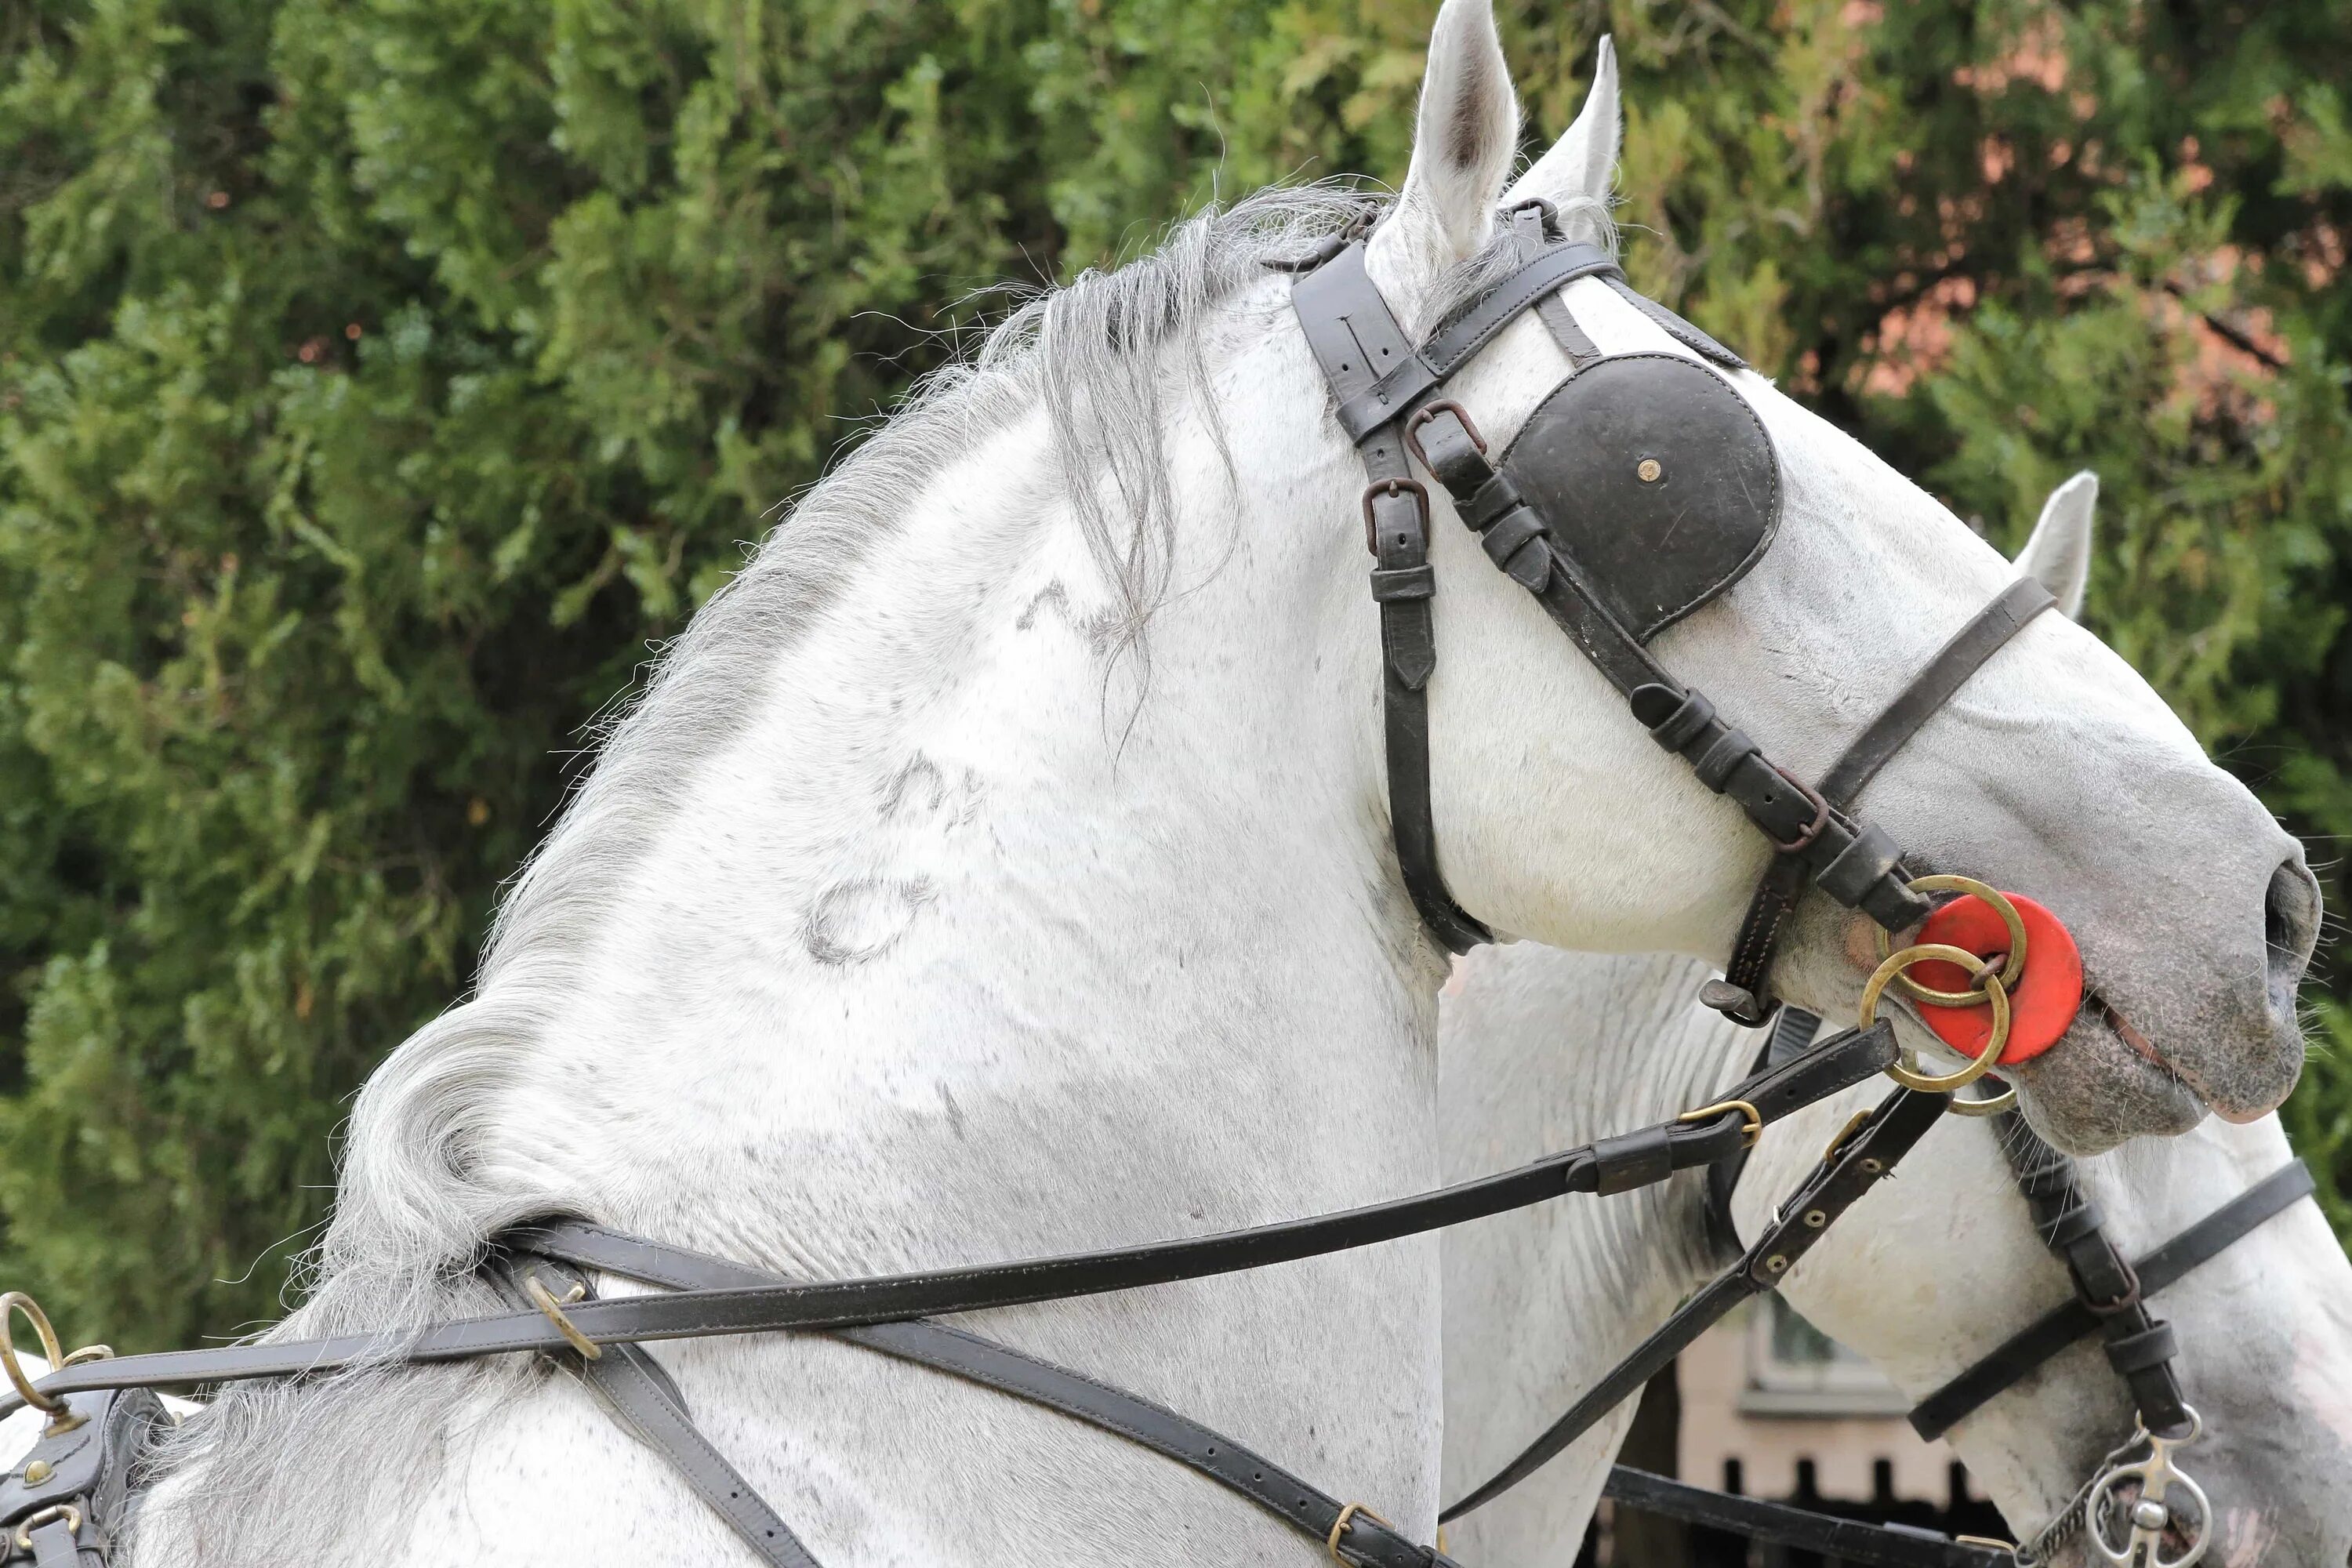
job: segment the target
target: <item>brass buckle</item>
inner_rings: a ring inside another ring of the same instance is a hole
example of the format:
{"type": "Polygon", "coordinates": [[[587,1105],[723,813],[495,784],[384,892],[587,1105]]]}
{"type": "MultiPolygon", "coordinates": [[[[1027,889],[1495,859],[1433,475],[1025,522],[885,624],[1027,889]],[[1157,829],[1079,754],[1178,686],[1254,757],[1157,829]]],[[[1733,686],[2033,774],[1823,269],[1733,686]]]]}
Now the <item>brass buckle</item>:
{"type": "Polygon", "coordinates": [[[15,1534],[15,1547],[19,1552],[31,1552],[36,1549],[30,1537],[32,1530],[59,1520],[65,1521],[70,1537],[78,1537],[84,1519],[80,1511],[73,1503],[60,1503],[45,1507],[28,1517],[20,1523],[15,1534]]]}
{"type": "Polygon", "coordinates": [[[1349,1528],[1352,1519],[1359,1514],[1386,1528],[1394,1529],[1388,1521],[1360,1503],[1349,1502],[1342,1508],[1326,1541],[1327,1551],[1334,1562],[1347,1568],[1346,1560],[1340,1557],[1339,1549],[1340,1539],[1349,1528]]]}
{"type": "Polygon", "coordinates": [[[548,1318],[566,1342],[587,1361],[596,1361],[604,1354],[603,1347],[589,1338],[574,1325],[562,1308],[585,1297],[585,1287],[575,1283],[560,1301],[534,1273],[524,1277],[523,1289],[532,1303],[548,1318]]]}
{"type": "Polygon", "coordinates": [[[1675,1120],[1679,1123],[1690,1123],[1709,1121],[1727,1111],[1738,1110],[1743,1114],[1745,1124],[1742,1131],[1742,1149],[1752,1149],[1759,1140],[1764,1123],[1759,1112],[1751,1102],[1742,1100],[1727,1100],[1680,1113],[1675,1120]]]}

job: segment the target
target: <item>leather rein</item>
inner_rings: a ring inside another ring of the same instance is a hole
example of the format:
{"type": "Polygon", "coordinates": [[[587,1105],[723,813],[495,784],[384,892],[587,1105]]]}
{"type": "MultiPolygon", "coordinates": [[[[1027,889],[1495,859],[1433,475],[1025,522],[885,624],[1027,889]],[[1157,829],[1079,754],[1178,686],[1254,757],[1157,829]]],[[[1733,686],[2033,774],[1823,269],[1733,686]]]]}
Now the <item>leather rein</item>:
{"type": "MultiPolygon", "coordinates": [[[[796,1534],[697,1427],[683,1395],[644,1344],[656,1340],[816,1331],[1034,1403],[1148,1447],[1238,1493],[1361,1568],[1450,1568],[1453,1560],[1215,1431],[1146,1400],[930,1318],[1195,1279],[1374,1245],[1575,1194],[1623,1193],[1700,1166],[1733,1170],[1765,1126],[1885,1072],[1905,1085],[1848,1125],[1752,1247],[1504,1472],[1445,1511],[1452,1519],[1523,1479],[1738,1300],[1772,1289],[1837,1218],[1887,1173],[2000,1051],[2000,1032],[1969,1071],[1930,1079],[1906,1067],[1891,1029],[1866,1006],[1861,1026],[1767,1060],[1718,1102],[1504,1173],[1379,1205],[1213,1235],[1005,1263],[839,1280],[799,1281],[561,1215],[495,1237],[478,1264],[511,1303],[504,1313],[364,1334],[115,1357],[100,1346],[64,1355],[39,1309],[15,1292],[0,1300],[1,1417],[31,1405],[51,1417],[31,1454],[0,1481],[0,1563],[29,1559],[39,1568],[103,1568],[135,1493],[145,1439],[167,1415],[152,1390],[530,1352],[582,1378],[622,1426],[659,1452],[771,1568],[816,1568],[796,1534]],[[53,1370],[28,1377],[6,1335],[14,1313],[32,1321],[53,1370]],[[609,1274],[663,1288],[665,1293],[598,1298],[594,1279],[609,1274]]],[[[1646,637],[1731,582],[1769,542],[1778,499],[1752,531],[1687,583],[1594,583],[1526,497],[1507,455],[1500,468],[1444,384],[1508,323],[1532,309],[1569,356],[1572,382],[1627,360],[1653,394],[1696,400],[1736,461],[1752,461],[1751,437],[1713,372],[1671,355],[1601,357],[1559,297],[1570,280],[1598,277],[1705,361],[1738,369],[1739,357],[1630,288],[1604,251],[1557,241],[1538,203],[1509,215],[1521,265],[1423,345],[1406,341],[1364,270],[1364,244],[1352,228],[1295,265],[1297,312],[1370,479],[1363,504],[1381,617],[1392,829],[1404,884],[1433,935],[1458,952],[1489,933],[1451,900],[1437,868],[1428,784],[1426,683],[1434,668],[1427,495],[1407,453],[1445,486],[1496,564],[1520,584],[1626,697],[1635,717],[1711,789],[1737,801],[1781,853],[1766,885],[1787,905],[1811,882],[1895,932],[1916,925],[1935,910],[1887,836],[1849,814],[1861,784],[2049,595],[2013,585],[1935,658],[1819,790],[1800,783],[1648,654],[1646,637]]],[[[2311,1189],[2294,1164],[2131,1268],[2108,1245],[2055,1153],[2018,1173],[2045,1236],[2077,1281],[2077,1300],[2041,1320],[1921,1406],[1939,1432],[2077,1339],[2098,1331],[2132,1388],[2157,1468],[2186,1408],[2169,1368],[2172,1342],[2138,1298],[2206,1259],[2311,1189]]],[[[2027,1552],[1854,1525],[1618,1470],[1610,1488],[1624,1505],[1669,1511],[1894,1568],[2038,1561],[2027,1552]]],[[[2097,1535],[2102,1484],[2129,1468],[2120,1462],[2095,1478],[2074,1510],[2097,1535]]],[[[1928,956],[1959,950],[1912,948],[1890,957],[1885,974],[1928,956]]],[[[2002,1007],[2000,978],[1986,965],[1975,994],[2002,1007]]],[[[1630,482],[1657,483],[1664,470],[1652,460],[1630,482]]],[[[1759,940],[1768,958],[1779,916],[1759,940]]]]}

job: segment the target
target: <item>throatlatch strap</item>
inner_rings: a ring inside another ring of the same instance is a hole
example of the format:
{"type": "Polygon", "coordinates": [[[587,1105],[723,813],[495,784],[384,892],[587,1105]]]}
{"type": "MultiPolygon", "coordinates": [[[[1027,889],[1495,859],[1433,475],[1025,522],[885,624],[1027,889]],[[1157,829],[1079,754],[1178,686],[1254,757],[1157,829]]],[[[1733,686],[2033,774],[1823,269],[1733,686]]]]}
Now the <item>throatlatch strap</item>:
{"type": "MultiPolygon", "coordinates": [[[[2048,1312],[1925,1399],[1908,1415],[1911,1425],[1925,1439],[1939,1438],[1958,1423],[2073,1344],[2102,1330],[2107,1321],[2076,1297],[2048,1312]]],[[[2305,1164],[2296,1159],[2128,1266],[2142,1298],[2166,1289],[2315,1191],[2314,1178],[2305,1164]]]]}
{"type": "MultiPolygon", "coordinates": [[[[1994,653],[2056,600],[2037,579],[2021,576],[1986,605],[1925,664],[1820,779],[1819,793],[1834,809],[1850,811],[1871,779],[1994,653]]],[[[1780,934],[1804,891],[1806,868],[1780,856],[1769,866],[1752,898],[1726,968],[1725,982],[1746,995],[1719,1009],[1734,1021],[1754,1028],[1771,1015],[1766,983],[1780,934]]]]}

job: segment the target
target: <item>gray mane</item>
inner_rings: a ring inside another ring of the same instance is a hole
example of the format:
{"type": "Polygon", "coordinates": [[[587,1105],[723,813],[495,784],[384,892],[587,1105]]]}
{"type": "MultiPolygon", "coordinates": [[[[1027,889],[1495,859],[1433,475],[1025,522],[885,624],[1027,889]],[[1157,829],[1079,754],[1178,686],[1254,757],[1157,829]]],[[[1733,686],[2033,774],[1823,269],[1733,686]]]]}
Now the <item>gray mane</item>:
{"type": "MultiPolygon", "coordinates": [[[[724,748],[760,707],[761,691],[859,564],[892,535],[950,455],[1041,408],[1087,542],[1114,593],[1104,650],[1141,658],[1144,623],[1170,589],[1176,510],[1163,442],[1169,414],[1183,399],[1210,403],[1203,331],[1219,305],[1361,213],[1361,195],[1327,184],[1265,192],[1177,225],[1160,248],[1107,274],[1092,270],[1022,305],[964,359],[934,375],[798,505],[663,654],[640,700],[601,730],[601,757],[501,904],[475,995],[420,1029],[370,1079],[354,1109],[333,1223],[305,1268],[307,1300],[266,1339],[357,1332],[497,1310],[504,1306],[474,1273],[486,1238],[563,1196],[496,1188],[481,1173],[486,1112],[530,1062],[614,889],[679,806],[701,763],[724,748]]],[[[157,1454],[174,1508],[158,1511],[135,1556],[166,1549],[250,1568],[305,1568],[335,1558],[347,1522],[368,1516],[370,1497],[426,1487],[479,1415],[543,1368],[509,1357],[448,1369],[369,1368],[313,1385],[251,1384],[228,1388],[157,1454]]]]}

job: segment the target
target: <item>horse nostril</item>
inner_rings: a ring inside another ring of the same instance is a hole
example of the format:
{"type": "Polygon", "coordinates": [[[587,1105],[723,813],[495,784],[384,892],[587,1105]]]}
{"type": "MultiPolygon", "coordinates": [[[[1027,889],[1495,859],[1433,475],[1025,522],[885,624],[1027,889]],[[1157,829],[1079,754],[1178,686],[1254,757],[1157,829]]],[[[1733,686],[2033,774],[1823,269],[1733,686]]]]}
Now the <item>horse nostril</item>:
{"type": "Polygon", "coordinates": [[[2265,959],[2270,999],[2273,1009],[2284,1016],[2292,1016],[2295,1007],[2297,989],[2315,947],[2322,898],[2315,879],[2299,856],[2282,862],[2273,871],[2266,892],[2264,911],[2265,959]]]}

